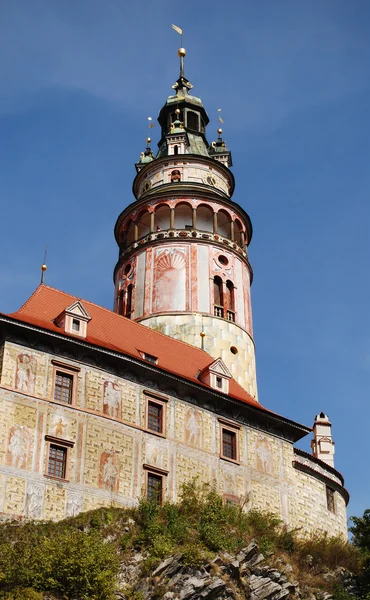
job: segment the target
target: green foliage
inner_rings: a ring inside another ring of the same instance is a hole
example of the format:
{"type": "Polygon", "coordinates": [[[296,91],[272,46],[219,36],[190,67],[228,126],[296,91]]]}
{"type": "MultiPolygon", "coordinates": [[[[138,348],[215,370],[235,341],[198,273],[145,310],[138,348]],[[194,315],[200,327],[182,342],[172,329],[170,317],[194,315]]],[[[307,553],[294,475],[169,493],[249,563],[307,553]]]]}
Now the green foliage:
{"type": "Polygon", "coordinates": [[[0,593],[0,599],[9,600],[43,600],[43,594],[34,590],[31,588],[18,588],[12,592],[3,594],[0,593]]]}
{"type": "MultiPolygon", "coordinates": [[[[87,533],[67,526],[63,529],[57,524],[50,524],[48,534],[44,534],[45,526],[40,526],[40,532],[37,525],[28,525],[24,527],[17,527],[12,531],[8,531],[10,540],[0,540],[0,572],[2,576],[1,587],[6,591],[12,591],[13,597],[17,598],[15,590],[19,588],[31,588],[37,592],[45,591],[64,594],[68,598],[78,597],[82,600],[92,599],[97,600],[110,598],[114,590],[115,576],[118,570],[119,564],[114,544],[105,543],[101,533],[93,530],[87,533]]],[[[36,600],[39,596],[32,596],[30,591],[28,596],[36,600]]]]}
{"type": "Polygon", "coordinates": [[[350,521],[354,524],[349,529],[352,534],[353,543],[360,551],[363,557],[363,566],[359,583],[362,595],[364,597],[370,598],[370,509],[366,509],[362,517],[351,517],[350,521]]]}
{"type": "Polygon", "coordinates": [[[363,552],[370,555],[370,509],[366,509],[362,517],[351,517],[350,521],[354,524],[349,528],[349,529],[352,534],[352,538],[353,544],[359,548],[363,552]]]}
{"type": "Polygon", "coordinates": [[[142,592],[138,590],[137,590],[133,587],[129,587],[131,588],[126,588],[124,593],[125,597],[126,600],[144,600],[144,596],[142,592]]]}
{"type": "Polygon", "coordinates": [[[330,570],[334,570],[339,567],[343,567],[350,572],[357,573],[361,565],[361,560],[358,550],[352,545],[341,535],[331,537],[324,533],[317,533],[306,538],[296,540],[295,545],[295,551],[296,557],[303,569],[307,562],[307,556],[312,557],[310,564],[311,572],[316,573],[322,572],[323,565],[330,570]]]}

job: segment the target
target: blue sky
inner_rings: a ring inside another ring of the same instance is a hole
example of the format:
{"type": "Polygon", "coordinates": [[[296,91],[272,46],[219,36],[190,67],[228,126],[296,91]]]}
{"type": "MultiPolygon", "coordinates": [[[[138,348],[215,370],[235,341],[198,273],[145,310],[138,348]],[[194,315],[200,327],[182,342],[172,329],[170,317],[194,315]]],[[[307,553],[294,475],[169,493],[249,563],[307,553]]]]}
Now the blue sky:
{"type": "MultiPolygon", "coordinates": [[[[321,409],[331,417],[336,445],[336,466],[343,474],[352,497],[347,514],[359,515],[370,506],[369,447],[370,402],[369,231],[370,77],[370,6],[367,0],[274,0],[188,1],[182,4],[162,0],[133,3],[122,0],[66,0],[22,0],[0,3],[0,185],[2,234],[0,240],[1,312],[15,311],[38,285],[45,244],[49,244],[46,283],[111,308],[113,299],[112,272],[118,255],[112,231],[117,216],[132,199],[131,187],[135,163],[145,145],[148,116],[156,117],[178,75],[178,35],[170,28],[171,22],[184,27],[184,44],[188,51],[184,71],[203,100],[211,120],[207,139],[215,139],[218,106],[223,108],[224,136],[233,154],[236,188],[234,199],[250,214],[255,232],[249,252],[255,275],[252,291],[260,402],[273,410],[310,426],[321,409]]],[[[159,127],[152,129],[153,141],[158,141],[159,127]]],[[[309,449],[309,438],[300,446],[309,449]]]]}

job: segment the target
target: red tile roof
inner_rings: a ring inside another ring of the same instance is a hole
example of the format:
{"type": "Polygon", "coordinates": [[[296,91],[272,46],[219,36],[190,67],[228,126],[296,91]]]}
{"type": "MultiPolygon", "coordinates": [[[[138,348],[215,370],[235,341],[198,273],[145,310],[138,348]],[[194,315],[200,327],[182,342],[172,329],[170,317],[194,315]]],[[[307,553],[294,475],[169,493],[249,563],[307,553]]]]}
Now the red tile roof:
{"type": "MultiPolygon", "coordinates": [[[[184,342],[175,339],[153,330],[146,326],[130,320],[107,309],[85,300],[70,295],[54,288],[41,284],[19,310],[7,316],[26,323],[48,330],[73,339],[82,339],[66,332],[53,323],[56,317],[77,300],[81,301],[91,318],[87,326],[87,337],[83,340],[93,345],[114,351],[143,361],[140,351],[158,357],[158,368],[194,382],[201,386],[207,385],[197,380],[197,374],[209,365],[214,362],[214,358],[204,351],[184,342]]],[[[247,404],[266,410],[232,378],[229,382],[229,395],[247,404]]]]}

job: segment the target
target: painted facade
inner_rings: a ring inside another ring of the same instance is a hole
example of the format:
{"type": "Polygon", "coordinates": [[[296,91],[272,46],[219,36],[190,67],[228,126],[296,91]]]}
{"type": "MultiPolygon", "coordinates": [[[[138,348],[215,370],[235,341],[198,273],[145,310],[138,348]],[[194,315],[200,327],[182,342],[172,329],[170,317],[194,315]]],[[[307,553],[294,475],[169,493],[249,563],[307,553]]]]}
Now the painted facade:
{"type": "Polygon", "coordinates": [[[182,485],[196,475],[204,482],[216,481],[219,490],[226,500],[273,511],[280,515],[289,526],[307,531],[317,529],[346,534],[346,494],[339,474],[322,462],[296,450],[290,441],[242,423],[221,410],[216,412],[185,399],[165,393],[149,380],[139,381],[131,373],[129,378],[108,372],[106,368],[94,368],[89,364],[31,349],[27,353],[34,367],[34,388],[32,393],[22,390],[18,375],[19,362],[26,349],[15,343],[5,342],[1,367],[0,412],[2,427],[0,447],[1,516],[58,519],[100,506],[134,505],[146,490],[148,469],[163,474],[163,498],[176,501],[182,485]],[[73,369],[75,374],[76,396],[74,405],[66,405],[54,400],[55,368],[60,365],[73,369]],[[59,441],[69,444],[66,477],[58,479],[48,474],[49,446],[59,441]],[[165,428],[162,434],[155,434],[147,428],[147,406],[150,399],[163,401],[165,406],[165,428]],[[235,461],[221,458],[221,432],[225,423],[237,432],[238,457],[235,461]],[[335,491],[335,513],[328,511],[326,493],[328,483],[335,491]]]}
{"type": "Polygon", "coordinates": [[[312,457],[293,446],[312,430],[267,410],[258,401],[250,292],[253,274],[247,253],[253,230],[248,214],[231,199],[234,189],[231,155],[218,129],[218,140],[209,144],[204,134],[209,120],[200,99],[188,93],[192,86],[184,75],[182,54],[180,76],[158,117],[162,133],[155,158],[149,144],[136,166],[137,173],[133,186],[135,201],[121,213],[114,228],[120,256],[114,271],[114,308],[113,312],[41,284],[18,312],[0,316],[0,515],[4,518],[59,519],[102,506],[133,506],[143,495],[176,502],[183,484],[197,477],[202,482],[215,483],[224,500],[276,512],[288,526],[307,534],[319,529],[333,535],[347,533],[346,508],[348,497],[342,476],[334,468],[334,449],[328,417],[321,412],[315,419],[312,457]]]}

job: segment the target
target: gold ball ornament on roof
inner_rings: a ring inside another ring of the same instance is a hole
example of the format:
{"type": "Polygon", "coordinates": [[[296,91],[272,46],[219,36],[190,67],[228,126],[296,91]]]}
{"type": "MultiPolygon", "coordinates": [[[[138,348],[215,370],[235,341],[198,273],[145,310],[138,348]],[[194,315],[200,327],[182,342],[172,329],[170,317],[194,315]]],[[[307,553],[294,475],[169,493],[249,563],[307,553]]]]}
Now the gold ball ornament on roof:
{"type": "Polygon", "coordinates": [[[220,127],[217,131],[218,134],[221,135],[223,131],[220,127]]]}
{"type": "Polygon", "coordinates": [[[149,136],[146,140],[147,143],[149,144],[151,142],[151,138],[149,136]]]}
{"type": "Polygon", "coordinates": [[[47,266],[46,264],[42,264],[40,268],[42,272],[45,272],[47,270],[47,266]]]}
{"type": "Polygon", "coordinates": [[[178,107],[175,111],[176,114],[179,115],[180,115],[181,112],[179,108],[178,107]]]}
{"type": "Polygon", "coordinates": [[[178,49],[178,56],[181,57],[182,57],[186,56],[186,52],[185,48],[182,48],[182,47],[178,49]]]}

